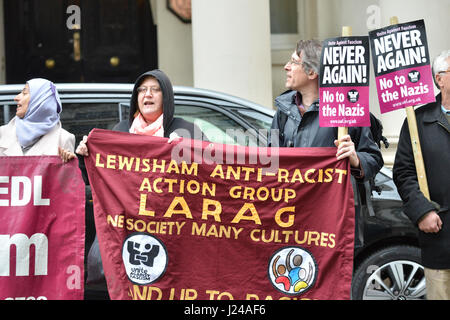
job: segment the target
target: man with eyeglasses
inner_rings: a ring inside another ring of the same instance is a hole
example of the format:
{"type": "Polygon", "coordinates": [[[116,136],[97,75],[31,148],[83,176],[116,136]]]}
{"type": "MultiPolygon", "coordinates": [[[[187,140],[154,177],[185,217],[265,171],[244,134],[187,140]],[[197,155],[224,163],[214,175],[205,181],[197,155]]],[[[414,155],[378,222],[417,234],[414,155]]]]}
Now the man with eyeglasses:
{"type": "Polygon", "coordinates": [[[450,202],[450,49],[441,53],[434,61],[432,69],[435,83],[440,92],[436,97],[436,102],[427,104],[415,110],[417,124],[431,201],[427,199],[420,190],[418,183],[413,151],[407,121],[405,120],[401,129],[393,171],[394,180],[404,204],[404,211],[419,230],[419,241],[425,273],[427,289],[427,299],[450,299],[450,214],[449,210],[450,202]]]}
{"type": "Polygon", "coordinates": [[[369,128],[355,127],[349,128],[349,134],[337,140],[337,128],[319,126],[319,71],[322,46],[318,40],[300,40],[290,59],[286,64],[284,68],[286,72],[286,87],[290,89],[275,99],[277,110],[272,123],[272,129],[279,130],[279,134],[274,136],[272,131],[270,142],[272,147],[337,147],[336,158],[340,159],[349,158],[353,176],[358,179],[364,180],[374,177],[384,164],[380,150],[373,139],[369,128]]]}
{"type": "Polygon", "coordinates": [[[347,134],[338,141],[338,128],[319,126],[319,73],[322,44],[316,40],[300,40],[290,59],[286,64],[284,68],[286,72],[286,86],[288,90],[275,99],[277,110],[272,122],[269,145],[273,147],[337,147],[336,155],[337,159],[349,158],[352,176],[352,182],[355,198],[355,247],[362,246],[364,241],[362,227],[359,217],[361,213],[360,196],[357,182],[363,182],[374,178],[384,164],[380,149],[373,139],[369,127],[350,127],[347,134]]]}

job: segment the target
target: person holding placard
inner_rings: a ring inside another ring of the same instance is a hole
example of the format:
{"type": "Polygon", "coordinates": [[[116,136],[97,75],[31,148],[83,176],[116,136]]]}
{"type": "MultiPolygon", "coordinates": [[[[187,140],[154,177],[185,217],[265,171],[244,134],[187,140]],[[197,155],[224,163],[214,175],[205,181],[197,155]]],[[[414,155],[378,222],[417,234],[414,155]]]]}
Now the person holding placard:
{"type": "Polygon", "coordinates": [[[423,106],[415,110],[418,131],[428,185],[430,200],[424,195],[419,186],[410,135],[407,121],[404,122],[401,130],[393,170],[393,178],[404,204],[404,212],[419,229],[419,242],[422,254],[422,263],[425,268],[428,299],[450,299],[450,218],[449,214],[450,196],[450,69],[450,49],[440,54],[433,63],[433,75],[436,86],[440,89],[440,93],[436,96],[436,101],[423,106]]]}
{"type": "Polygon", "coordinates": [[[271,130],[279,130],[279,136],[272,135],[269,143],[273,147],[337,147],[336,158],[341,159],[349,157],[352,173],[357,179],[365,180],[374,177],[384,164],[382,156],[379,148],[373,139],[369,127],[350,127],[348,135],[344,135],[339,141],[337,137],[338,127],[319,127],[319,73],[322,44],[316,40],[300,40],[290,59],[284,67],[287,75],[286,86],[289,90],[275,99],[275,104],[278,108],[273,120],[271,130]]]}
{"type": "MultiPolygon", "coordinates": [[[[287,91],[275,99],[277,110],[272,122],[269,146],[274,147],[337,147],[336,156],[338,160],[348,158],[350,163],[353,187],[355,194],[355,221],[360,215],[360,199],[357,185],[355,180],[362,182],[372,180],[382,167],[384,163],[380,149],[373,139],[370,127],[348,127],[348,133],[338,139],[338,127],[320,127],[319,83],[320,61],[322,50],[322,44],[316,40],[300,40],[290,59],[284,67],[287,76],[286,83],[287,91]]],[[[355,246],[361,246],[364,241],[360,223],[355,222],[355,246]]]]}

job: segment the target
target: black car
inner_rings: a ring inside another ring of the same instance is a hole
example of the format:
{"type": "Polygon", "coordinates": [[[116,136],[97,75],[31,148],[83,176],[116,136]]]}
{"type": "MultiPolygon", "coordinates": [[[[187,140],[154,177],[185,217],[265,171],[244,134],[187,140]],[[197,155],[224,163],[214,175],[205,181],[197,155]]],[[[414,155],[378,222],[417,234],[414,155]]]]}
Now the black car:
{"type": "MultiPolygon", "coordinates": [[[[352,299],[424,299],[426,295],[425,277],[423,267],[420,263],[420,250],[418,245],[417,230],[402,211],[402,203],[392,179],[392,172],[387,168],[382,168],[372,183],[368,182],[358,185],[359,192],[354,196],[357,204],[354,261],[354,273],[352,287],[352,299]]],[[[175,86],[175,116],[194,122],[208,135],[208,139],[214,142],[232,144],[265,146],[267,142],[267,132],[270,128],[274,111],[254,103],[230,95],[207,90],[175,86]],[[227,134],[227,130],[240,130],[245,133],[245,139],[236,140],[235,136],[227,134]]],[[[128,117],[129,102],[133,84],[57,84],[63,106],[61,120],[64,128],[76,136],[76,144],[94,128],[111,129],[117,122],[128,117]]],[[[2,85],[0,89],[0,125],[6,124],[15,114],[14,96],[23,89],[23,85],[2,85]]],[[[90,187],[86,185],[86,255],[95,237],[95,230],[90,187]]],[[[107,297],[105,283],[87,283],[85,288],[87,300],[107,297]]]]}

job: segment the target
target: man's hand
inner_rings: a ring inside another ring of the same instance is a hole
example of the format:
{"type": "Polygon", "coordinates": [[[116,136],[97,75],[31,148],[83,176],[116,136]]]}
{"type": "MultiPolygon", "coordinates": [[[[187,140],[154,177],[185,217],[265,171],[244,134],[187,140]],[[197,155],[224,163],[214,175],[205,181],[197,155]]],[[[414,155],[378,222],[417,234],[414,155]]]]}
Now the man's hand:
{"type": "Polygon", "coordinates": [[[355,168],[359,168],[360,164],[360,161],[355,149],[355,145],[351,139],[350,135],[346,135],[337,140],[333,141],[337,147],[337,151],[336,156],[338,160],[345,159],[343,158],[349,157],[350,165],[355,168]]]}
{"type": "Polygon", "coordinates": [[[436,233],[440,231],[442,227],[442,221],[436,211],[430,211],[419,221],[418,226],[420,230],[426,233],[436,233]]]}

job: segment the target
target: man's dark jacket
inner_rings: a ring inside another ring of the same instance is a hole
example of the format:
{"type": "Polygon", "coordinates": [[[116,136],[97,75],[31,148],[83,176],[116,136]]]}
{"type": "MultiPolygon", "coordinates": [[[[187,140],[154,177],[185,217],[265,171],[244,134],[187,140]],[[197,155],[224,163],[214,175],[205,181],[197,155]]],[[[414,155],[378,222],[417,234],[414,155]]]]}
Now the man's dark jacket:
{"type": "Polygon", "coordinates": [[[409,131],[408,122],[404,122],[401,131],[393,171],[393,177],[399,193],[404,202],[404,211],[414,224],[418,223],[425,214],[432,210],[436,210],[444,224],[439,233],[425,233],[419,230],[419,240],[422,251],[422,262],[425,267],[433,269],[450,269],[450,216],[449,212],[450,192],[450,126],[441,108],[441,93],[436,98],[437,102],[428,104],[419,108],[415,111],[418,131],[431,201],[427,200],[419,188],[414,158],[409,131]]]}
{"type": "MultiPolygon", "coordinates": [[[[319,127],[319,100],[315,101],[302,116],[295,102],[296,91],[288,91],[275,99],[277,110],[272,123],[272,129],[279,129],[283,126],[283,132],[278,136],[270,136],[271,147],[335,147],[334,140],[337,139],[337,128],[333,127],[319,127]],[[284,126],[280,125],[281,113],[283,113],[286,120],[284,126]]],[[[350,127],[348,132],[355,145],[355,149],[360,160],[361,166],[364,172],[364,179],[368,179],[374,177],[384,164],[381,152],[372,137],[370,128],[366,127],[350,127]]],[[[356,176],[360,175],[357,172],[356,176]]]]}
{"type": "MultiPolygon", "coordinates": [[[[336,141],[338,128],[330,127],[319,127],[319,100],[315,101],[302,116],[296,103],[296,94],[301,99],[300,94],[295,91],[288,91],[276,98],[275,103],[277,107],[277,111],[274,117],[271,128],[280,130],[279,135],[271,135],[269,142],[272,147],[335,147],[334,140],[336,141]],[[284,118],[286,123],[282,123],[284,118]]],[[[358,188],[357,181],[366,181],[374,177],[379,171],[384,164],[381,152],[378,146],[373,140],[370,128],[366,127],[350,127],[348,132],[355,145],[355,149],[360,161],[361,167],[364,174],[361,180],[361,170],[352,168],[352,184],[355,194],[355,247],[363,246],[363,224],[359,222],[360,217],[362,213],[360,209],[360,194],[357,192],[358,188]]]]}

